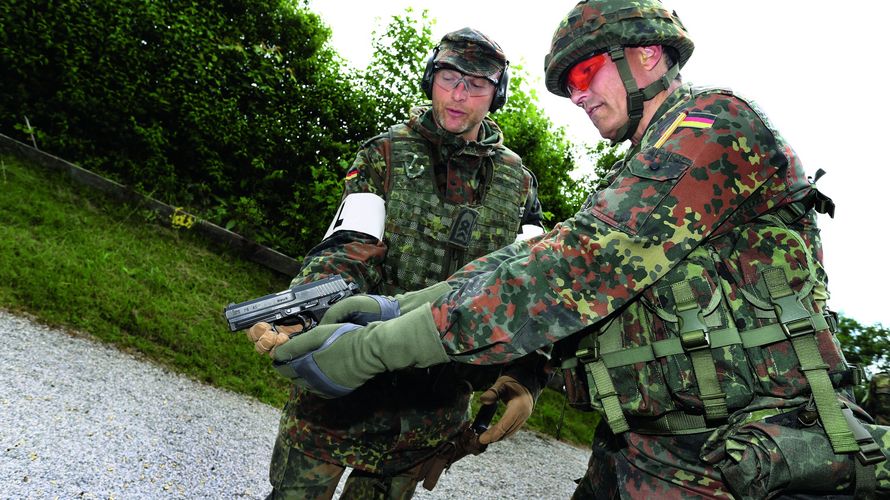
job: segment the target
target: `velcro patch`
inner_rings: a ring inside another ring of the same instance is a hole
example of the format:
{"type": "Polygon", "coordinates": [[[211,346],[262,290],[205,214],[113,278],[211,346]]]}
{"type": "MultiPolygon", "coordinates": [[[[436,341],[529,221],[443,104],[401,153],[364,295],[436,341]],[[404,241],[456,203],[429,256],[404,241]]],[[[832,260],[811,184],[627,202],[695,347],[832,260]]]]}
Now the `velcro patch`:
{"type": "Polygon", "coordinates": [[[450,232],[449,243],[462,249],[467,249],[472,241],[472,232],[480,212],[468,207],[463,207],[455,219],[450,232]]]}

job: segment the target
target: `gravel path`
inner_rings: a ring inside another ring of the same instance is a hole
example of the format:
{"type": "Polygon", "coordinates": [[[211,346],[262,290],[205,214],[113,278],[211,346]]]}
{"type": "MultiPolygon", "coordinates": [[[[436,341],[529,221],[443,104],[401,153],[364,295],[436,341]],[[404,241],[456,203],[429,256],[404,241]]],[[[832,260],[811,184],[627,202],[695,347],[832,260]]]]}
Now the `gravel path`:
{"type": "MultiPolygon", "coordinates": [[[[0,498],[262,498],[268,493],[267,470],[280,410],[250,398],[198,383],[80,335],[74,336],[0,310],[0,498]]],[[[574,488],[573,478],[579,477],[586,467],[587,451],[522,431],[508,441],[491,446],[485,454],[460,461],[443,476],[433,493],[419,487],[415,499],[569,498],[574,488]]]]}

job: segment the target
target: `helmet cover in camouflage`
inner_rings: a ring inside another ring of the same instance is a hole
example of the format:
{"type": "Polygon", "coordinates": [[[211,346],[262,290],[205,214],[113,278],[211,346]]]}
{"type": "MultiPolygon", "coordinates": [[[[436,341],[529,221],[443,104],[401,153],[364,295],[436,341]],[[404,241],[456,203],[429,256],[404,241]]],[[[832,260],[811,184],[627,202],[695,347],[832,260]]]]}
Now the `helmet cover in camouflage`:
{"type": "Polygon", "coordinates": [[[464,28],[445,35],[439,44],[434,60],[436,67],[449,66],[469,75],[497,79],[497,73],[503,70],[507,64],[507,60],[503,51],[499,45],[481,32],[471,28],[464,28]]]}
{"type": "Polygon", "coordinates": [[[559,96],[568,97],[565,83],[568,70],[581,60],[613,46],[635,46],[662,45],[675,48],[679,55],[678,63],[681,68],[693,53],[694,45],[676,13],[667,11],[658,0],[587,0],[578,3],[563,20],[553,35],[550,52],[545,58],[545,82],[549,91],[559,96]]]}

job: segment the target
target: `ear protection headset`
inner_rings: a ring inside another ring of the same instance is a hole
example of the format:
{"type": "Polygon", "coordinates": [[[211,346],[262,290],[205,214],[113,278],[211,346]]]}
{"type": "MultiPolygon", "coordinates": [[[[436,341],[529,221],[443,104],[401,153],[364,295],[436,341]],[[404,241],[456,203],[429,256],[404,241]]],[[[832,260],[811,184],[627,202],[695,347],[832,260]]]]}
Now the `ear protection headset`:
{"type": "MultiPolygon", "coordinates": [[[[506,62],[505,66],[499,79],[496,85],[496,91],[488,111],[493,112],[501,108],[507,101],[507,92],[509,80],[509,75],[508,70],[509,62],[506,62]]],[[[440,48],[436,46],[427,61],[421,82],[421,87],[428,99],[432,99],[433,74],[436,69],[435,60],[440,48]]]]}

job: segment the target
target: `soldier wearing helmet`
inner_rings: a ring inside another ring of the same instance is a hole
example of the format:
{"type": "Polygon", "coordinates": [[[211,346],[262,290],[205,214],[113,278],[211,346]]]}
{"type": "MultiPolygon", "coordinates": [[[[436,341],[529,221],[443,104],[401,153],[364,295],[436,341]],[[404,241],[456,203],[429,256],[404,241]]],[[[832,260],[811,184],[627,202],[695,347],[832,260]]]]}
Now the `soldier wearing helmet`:
{"type": "MultiPolygon", "coordinates": [[[[698,88],[682,81],[678,70],[689,60],[694,46],[679,17],[656,0],[584,0],[575,6],[557,28],[544,66],[547,89],[581,108],[604,138],[631,144],[624,157],[576,214],[539,238],[513,244],[467,265],[446,281],[450,288],[427,307],[415,308],[389,321],[369,325],[327,324],[280,347],[276,355],[281,362],[299,365],[298,359],[312,359],[314,368],[294,377],[312,390],[332,395],[331,387],[349,391],[383,370],[450,363],[482,366],[515,363],[544,346],[554,345],[553,360],[577,383],[573,405],[602,414],[587,473],[579,484],[575,498],[725,497],[758,498],[816,495],[890,495],[887,459],[890,436],[887,428],[873,425],[851,395],[855,371],[846,363],[835,335],[815,213],[833,213],[832,201],[817,191],[793,150],[754,103],[726,88],[698,88]],[[376,361],[358,352],[369,348],[394,353],[376,361]]],[[[339,307],[359,309],[362,298],[344,300],[339,307]]]]}
{"type": "MultiPolygon", "coordinates": [[[[340,208],[322,242],[310,251],[292,285],[308,283],[337,273],[369,293],[396,294],[423,288],[443,280],[468,261],[513,242],[517,238],[543,233],[534,177],[518,156],[503,145],[503,133],[487,115],[506,103],[508,79],[507,58],[499,45],[477,30],[466,28],[446,34],[427,61],[421,84],[432,106],[413,109],[410,118],[364,143],[346,177],[340,208]]],[[[451,366],[413,372],[404,371],[383,376],[347,397],[331,401],[296,387],[285,407],[271,462],[272,498],[331,498],[346,467],[353,468],[345,484],[343,498],[410,498],[420,479],[432,478],[424,485],[432,489],[437,474],[456,457],[449,444],[467,428],[471,392],[493,386],[495,394],[507,386],[522,391],[529,411],[539,381],[532,379],[518,381],[497,369],[470,377],[451,366]]],[[[277,332],[264,322],[247,332],[259,351],[266,354],[275,343],[286,340],[291,327],[279,327],[277,332]]],[[[488,441],[500,440],[505,433],[493,428],[484,438],[488,441]]]]}

